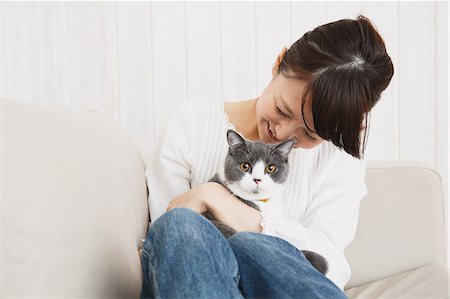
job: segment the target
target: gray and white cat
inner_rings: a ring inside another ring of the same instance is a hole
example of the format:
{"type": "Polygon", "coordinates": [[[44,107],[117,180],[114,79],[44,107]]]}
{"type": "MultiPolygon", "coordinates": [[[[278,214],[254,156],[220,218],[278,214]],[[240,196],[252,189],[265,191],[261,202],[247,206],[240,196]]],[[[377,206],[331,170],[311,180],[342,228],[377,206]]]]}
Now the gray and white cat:
{"type": "MultiPolygon", "coordinates": [[[[246,140],[233,130],[227,130],[227,140],[229,148],[225,161],[224,166],[210,181],[219,183],[229,190],[232,194],[248,205],[260,211],[262,206],[276,194],[281,194],[289,172],[288,156],[295,144],[295,141],[291,139],[277,144],[267,144],[256,141],[246,140]]],[[[302,250],[304,255],[319,272],[326,274],[328,270],[328,263],[324,257],[312,251],[302,250]]],[[[220,222],[211,213],[207,212],[202,214],[211,221],[227,238],[236,233],[234,229],[220,222]]]]}

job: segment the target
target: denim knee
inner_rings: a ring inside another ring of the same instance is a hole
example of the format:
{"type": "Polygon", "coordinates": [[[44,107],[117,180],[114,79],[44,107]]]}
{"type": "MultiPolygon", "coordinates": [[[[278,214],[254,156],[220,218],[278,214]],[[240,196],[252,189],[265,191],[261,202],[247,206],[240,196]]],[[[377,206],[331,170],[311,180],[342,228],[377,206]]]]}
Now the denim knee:
{"type": "Polygon", "coordinates": [[[239,255],[245,254],[251,254],[254,249],[255,251],[258,241],[258,240],[261,235],[260,233],[248,232],[239,232],[235,234],[228,238],[230,245],[235,253],[239,253],[239,255]]]}
{"type": "Polygon", "coordinates": [[[149,297],[160,298],[242,298],[238,288],[239,274],[239,267],[233,252],[226,239],[207,218],[189,209],[183,208],[176,208],[165,213],[154,222],[149,231],[148,240],[144,244],[143,259],[145,278],[143,285],[143,293],[149,297]]]}
{"type": "Polygon", "coordinates": [[[270,236],[259,233],[247,231],[242,231],[244,232],[239,232],[235,234],[228,238],[229,242],[237,246],[242,248],[249,247],[249,248],[253,247],[258,244],[260,244],[268,238],[272,238],[270,236]]]}
{"type": "Polygon", "coordinates": [[[166,212],[159,218],[163,221],[171,221],[176,218],[184,220],[185,219],[192,218],[197,216],[199,215],[192,210],[188,208],[175,208],[166,212]]]}
{"type": "Polygon", "coordinates": [[[289,258],[293,258],[302,263],[306,262],[306,260],[300,251],[290,243],[282,239],[273,236],[252,232],[239,232],[229,238],[228,240],[237,258],[246,263],[246,262],[253,259],[253,262],[265,264],[268,258],[281,255],[289,258]]]}
{"type": "Polygon", "coordinates": [[[165,237],[173,239],[175,235],[176,236],[187,236],[191,237],[196,238],[198,233],[201,233],[202,229],[208,222],[206,218],[198,214],[192,210],[187,208],[175,208],[167,212],[166,212],[155,221],[151,226],[148,232],[147,237],[147,241],[157,236],[159,239],[165,237]]]}
{"type": "Polygon", "coordinates": [[[187,208],[175,208],[171,210],[166,212],[162,215],[152,224],[151,229],[158,229],[162,228],[167,229],[173,227],[172,223],[173,224],[188,223],[195,221],[194,219],[199,216],[199,215],[192,210],[187,208]]]}
{"type": "Polygon", "coordinates": [[[233,248],[241,249],[246,250],[255,250],[259,251],[264,250],[271,251],[271,248],[277,248],[282,249],[293,254],[300,253],[300,251],[287,241],[277,237],[272,236],[254,232],[239,232],[229,238],[229,241],[233,248]]]}
{"type": "Polygon", "coordinates": [[[238,244],[243,244],[243,245],[251,243],[255,241],[261,235],[260,233],[245,231],[241,232],[238,232],[228,238],[229,241],[238,244]]]}

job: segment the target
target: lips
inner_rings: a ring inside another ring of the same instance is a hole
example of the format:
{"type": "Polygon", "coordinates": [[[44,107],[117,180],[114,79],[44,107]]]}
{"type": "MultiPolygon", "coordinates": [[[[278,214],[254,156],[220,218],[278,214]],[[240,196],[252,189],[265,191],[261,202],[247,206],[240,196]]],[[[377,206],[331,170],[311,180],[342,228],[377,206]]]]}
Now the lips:
{"type": "Polygon", "coordinates": [[[270,124],[271,123],[267,122],[266,133],[270,138],[276,142],[279,142],[279,140],[275,137],[270,129],[270,124]]]}

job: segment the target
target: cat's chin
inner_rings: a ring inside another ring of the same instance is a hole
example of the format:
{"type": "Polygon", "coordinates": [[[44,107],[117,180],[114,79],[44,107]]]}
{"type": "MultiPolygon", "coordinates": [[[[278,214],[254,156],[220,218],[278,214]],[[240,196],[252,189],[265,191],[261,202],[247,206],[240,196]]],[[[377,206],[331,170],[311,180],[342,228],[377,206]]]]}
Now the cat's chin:
{"type": "Polygon", "coordinates": [[[250,191],[245,190],[242,188],[237,184],[229,184],[228,187],[233,193],[234,194],[240,197],[250,201],[256,201],[269,199],[274,196],[274,190],[270,192],[269,192],[260,191],[256,193],[254,192],[258,190],[250,191]]]}
{"type": "Polygon", "coordinates": [[[247,200],[252,201],[258,201],[270,199],[270,198],[274,195],[265,193],[253,194],[246,193],[241,196],[247,200]]]}

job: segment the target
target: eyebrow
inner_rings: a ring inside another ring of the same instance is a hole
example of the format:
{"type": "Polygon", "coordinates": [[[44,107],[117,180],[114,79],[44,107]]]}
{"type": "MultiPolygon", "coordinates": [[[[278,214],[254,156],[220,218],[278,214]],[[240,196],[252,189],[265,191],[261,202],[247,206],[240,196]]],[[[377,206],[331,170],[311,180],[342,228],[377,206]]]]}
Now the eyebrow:
{"type": "MultiPolygon", "coordinates": [[[[287,111],[290,115],[295,116],[295,114],[294,114],[286,103],[282,95],[280,93],[280,96],[279,96],[284,109],[287,110],[287,111]]],[[[308,128],[308,126],[305,126],[305,129],[310,133],[319,136],[316,131],[313,131],[308,128]]],[[[306,122],[305,118],[304,121],[306,122]]]]}

